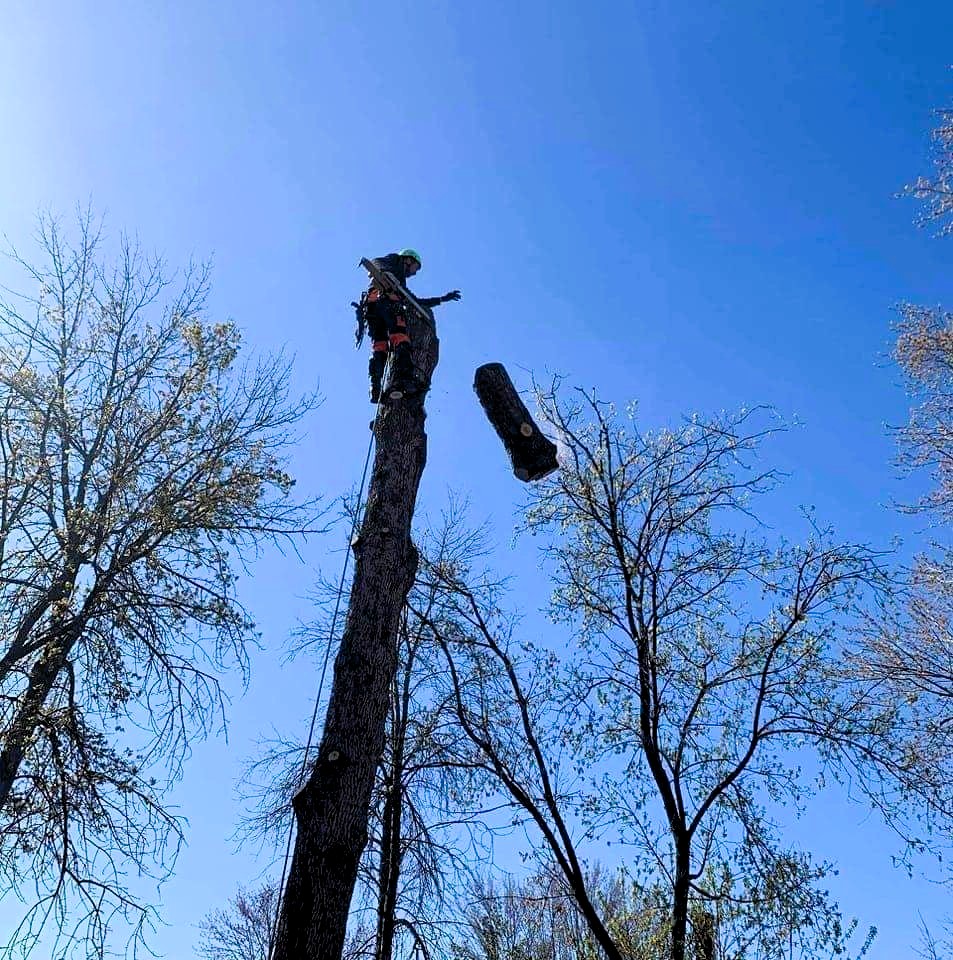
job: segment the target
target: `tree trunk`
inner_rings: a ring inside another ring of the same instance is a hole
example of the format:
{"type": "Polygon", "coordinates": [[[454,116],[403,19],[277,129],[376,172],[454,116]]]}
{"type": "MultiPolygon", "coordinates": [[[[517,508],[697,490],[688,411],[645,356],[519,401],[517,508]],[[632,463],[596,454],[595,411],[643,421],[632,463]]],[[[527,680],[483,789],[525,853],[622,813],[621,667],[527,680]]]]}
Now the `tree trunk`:
{"type": "Polygon", "coordinates": [[[383,811],[381,863],[378,903],[378,928],[376,952],[376,960],[392,960],[394,936],[396,925],[396,911],[402,858],[401,854],[402,802],[400,776],[395,767],[396,776],[388,786],[383,811]]]}
{"type": "Polygon", "coordinates": [[[688,843],[680,839],[676,841],[675,868],[675,875],[673,891],[672,930],[672,960],[685,960],[690,882],[690,851],[688,843]]]}
{"type": "Polygon", "coordinates": [[[556,446],[542,434],[520,397],[502,364],[489,362],[475,371],[474,388],[489,420],[503,443],[512,463],[514,474],[524,482],[540,479],[557,469],[556,446]]]}
{"type": "MultiPolygon", "coordinates": [[[[423,402],[426,390],[383,408],[377,420],[375,458],[366,510],[354,548],[356,563],[345,627],[337,657],[322,739],[310,777],[293,802],[297,825],[295,848],[283,900],[273,956],[274,960],[336,960],[341,956],[359,861],[367,841],[369,807],[377,768],[381,760],[390,691],[397,663],[397,634],[400,615],[417,570],[418,556],[411,539],[411,525],[418,487],[427,457],[423,402]]],[[[412,314],[408,317],[414,364],[427,389],[437,361],[438,343],[434,326],[412,314]]]]}
{"type": "Polygon", "coordinates": [[[404,760],[409,708],[409,687],[412,657],[409,653],[410,659],[404,667],[403,682],[398,681],[393,684],[393,704],[391,732],[391,767],[386,773],[387,779],[382,817],[380,869],[378,897],[378,924],[375,960],[392,960],[398,895],[403,856],[402,819],[404,796],[404,760]]]}
{"type": "Polygon", "coordinates": [[[30,670],[28,685],[15,716],[4,734],[0,751],[0,810],[4,809],[9,800],[28,746],[34,738],[48,698],[61,672],[66,665],[69,654],[78,637],[78,630],[64,631],[58,638],[50,642],[30,670]]]}
{"type": "MultiPolygon", "coordinates": [[[[60,673],[66,665],[71,651],[83,631],[77,621],[65,622],[61,619],[50,624],[47,631],[47,639],[39,656],[30,669],[27,689],[19,700],[17,713],[0,738],[0,812],[4,809],[9,799],[28,745],[33,739],[48,698],[60,673]]],[[[42,618],[58,602],[64,601],[73,591],[76,562],[67,564],[67,572],[52,583],[20,623],[11,650],[3,659],[1,679],[19,656],[23,655],[33,631],[42,618]]]]}

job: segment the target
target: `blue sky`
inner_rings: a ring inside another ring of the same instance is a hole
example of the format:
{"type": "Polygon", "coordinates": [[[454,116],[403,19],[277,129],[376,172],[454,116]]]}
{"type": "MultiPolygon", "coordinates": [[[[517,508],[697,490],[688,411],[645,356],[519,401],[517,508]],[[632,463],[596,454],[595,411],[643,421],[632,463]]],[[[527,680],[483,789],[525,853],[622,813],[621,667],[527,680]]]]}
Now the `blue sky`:
{"type": "MultiPolygon", "coordinates": [[[[527,548],[507,548],[520,492],[471,392],[473,369],[489,359],[505,362],[521,385],[556,372],[620,402],[638,398],[644,427],[666,424],[690,413],[767,402],[804,424],[765,452],[792,477],[770,518],[784,532],[797,535],[796,505],[811,504],[845,536],[885,544],[894,533],[917,534],[884,505],[905,493],[889,463],[894,449],[884,425],[902,422],[906,403],[888,355],[893,304],[949,300],[950,246],[913,227],[914,207],[894,194],[927,167],[931,109],[951,102],[953,4],[915,1],[766,3],[440,2],[27,3],[7,0],[0,37],[0,229],[22,246],[39,208],[66,213],[90,199],[113,235],[128,229],[175,264],[211,256],[215,262],[213,310],[240,323],[250,349],[293,352],[298,390],[321,389],[326,401],[309,420],[293,466],[303,492],[335,495],[357,479],[368,437],[364,353],[353,350],[350,302],[362,283],[357,259],[412,244],[425,258],[415,289],[426,296],[459,286],[465,299],[439,311],[442,354],[429,409],[430,452],[421,509],[439,510],[450,488],[470,496],[476,519],[491,518],[509,569],[536,568],[527,548]]],[[[168,923],[153,943],[169,957],[189,956],[196,922],[264,866],[233,850],[234,780],[256,737],[305,724],[317,677],[281,666],[279,651],[293,623],[310,615],[305,595],[319,566],[336,575],[341,544],[319,537],[295,557],[268,557],[244,584],[265,636],[250,690],[232,704],[230,738],[199,747],[176,799],[193,826],[175,878],[161,891],[168,923]]],[[[911,956],[918,911],[938,916],[945,896],[891,868],[889,843],[862,811],[832,801],[797,831],[823,840],[842,872],[834,889],[848,912],[882,928],[874,956],[911,956]]],[[[527,573],[520,592],[532,606],[545,603],[545,586],[527,573]]]]}

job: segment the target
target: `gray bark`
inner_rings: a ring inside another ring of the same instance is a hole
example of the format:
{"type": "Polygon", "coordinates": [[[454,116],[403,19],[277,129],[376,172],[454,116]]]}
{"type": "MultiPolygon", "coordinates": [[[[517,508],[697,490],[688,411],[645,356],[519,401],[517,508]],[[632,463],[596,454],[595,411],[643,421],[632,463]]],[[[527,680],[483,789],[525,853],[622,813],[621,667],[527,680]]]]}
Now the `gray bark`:
{"type": "MultiPolygon", "coordinates": [[[[293,802],[298,832],[281,910],[272,960],[337,960],[341,956],[359,861],[367,842],[369,809],[375,774],[383,753],[386,718],[397,661],[397,634],[401,612],[417,571],[418,553],[411,539],[411,524],[420,480],[426,461],[424,391],[381,409],[376,428],[376,451],[366,510],[354,548],[355,568],[346,622],[334,669],[334,678],[320,746],[308,780],[293,802]]],[[[438,360],[438,343],[434,324],[412,314],[408,318],[414,364],[427,389],[438,360]]]]}

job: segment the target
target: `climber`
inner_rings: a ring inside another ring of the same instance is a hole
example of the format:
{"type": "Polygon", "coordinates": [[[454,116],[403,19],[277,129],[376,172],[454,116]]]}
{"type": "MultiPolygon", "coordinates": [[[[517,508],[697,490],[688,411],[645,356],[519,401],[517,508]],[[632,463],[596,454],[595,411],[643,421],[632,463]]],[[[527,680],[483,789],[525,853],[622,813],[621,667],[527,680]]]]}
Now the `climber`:
{"type": "MultiPolygon", "coordinates": [[[[370,400],[376,404],[380,398],[382,381],[389,351],[394,353],[388,395],[395,400],[420,389],[415,377],[410,351],[410,340],[407,329],[406,305],[398,294],[382,290],[373,280],[362,302],[369,337],[372,341],[372,354],[369,362],[370,400]]],[[[406,287],[408,278],[414,276],[421,267],[421,256],[413,249],[407,248],[397,253],[374,259],[374,264],[391,275],[402,287],[406,287]]],[[[423,307],[431,308],[445,302],[461,300],[460,290],[453,290],[440,297],[416,299],[423,307]]]]}

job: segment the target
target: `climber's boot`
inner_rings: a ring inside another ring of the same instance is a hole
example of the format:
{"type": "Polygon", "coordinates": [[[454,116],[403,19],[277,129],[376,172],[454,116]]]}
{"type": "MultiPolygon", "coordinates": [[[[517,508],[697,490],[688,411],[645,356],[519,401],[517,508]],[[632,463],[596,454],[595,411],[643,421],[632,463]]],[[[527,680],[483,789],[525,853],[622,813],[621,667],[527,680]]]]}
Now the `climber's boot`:
{"type": "Polygon", "coordinates": [[[375,405],[379,402],[381,395],[381,388],[383,376],[386,368],[387,358],[387,353],[382,351],[375,351],[371,356],[369,363],[369,390],[370,402],[375,405]]]}
{"type": "Polygon", "coordinates": [[[409,341],[397,345],[394,349],[394,356],[390,381],[387,392],[387,399],[396,400],[419,393],[421,389],[421,385],[416,376],[411,356],[409,341]]]}

